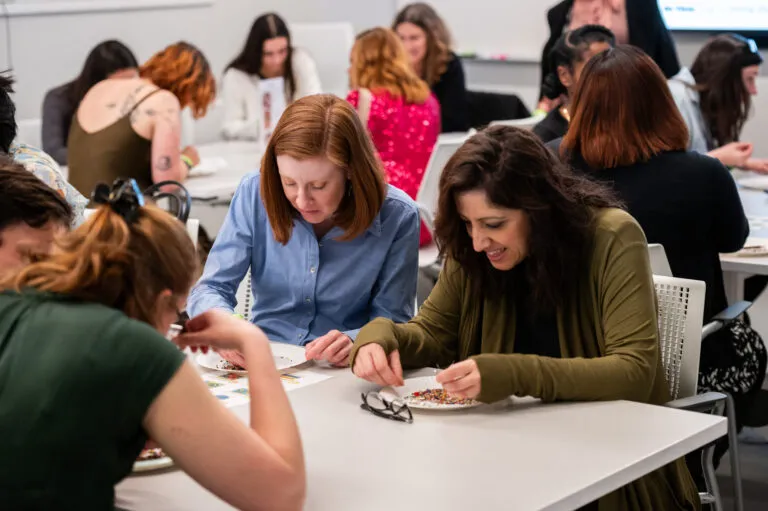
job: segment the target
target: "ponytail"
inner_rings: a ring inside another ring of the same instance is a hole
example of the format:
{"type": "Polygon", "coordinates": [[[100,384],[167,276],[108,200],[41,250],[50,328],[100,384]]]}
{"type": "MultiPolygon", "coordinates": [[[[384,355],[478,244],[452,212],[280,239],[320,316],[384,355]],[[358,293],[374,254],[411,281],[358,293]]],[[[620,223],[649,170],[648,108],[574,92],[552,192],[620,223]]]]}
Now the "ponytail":
{"type": "Polygon", "coordinates": [[[164,211],[152,205],[138,208],[134,221],[130,223],[109,205],[102,205],[77,229],[60,238],[51,254],[34,256],[31,264],[6,277],[0,287],[18,291],[29,288],[66,295],[87,302],[99,303],[122,311],[129,317],[155,325],[156,301],[162,290],[170,290],[174,296],[184,296],[190,288],[197,270],[197,259],[193,244],[182,223],[164,211]]]}
{"type": "Polygon", "coordinates": [[[558,67],[563,66],[572,71],[574,64],[583,60],[583,53],[594,43],[606,43],[614,48],[616,44],[615,36],[609,29],[603,26],[590,24],[562,34],[554,44],[548,55],[550,72],[544,78],[542,88],[544,96],[550,99],[555,99],[568,92],[558,77],[558,67]]]}

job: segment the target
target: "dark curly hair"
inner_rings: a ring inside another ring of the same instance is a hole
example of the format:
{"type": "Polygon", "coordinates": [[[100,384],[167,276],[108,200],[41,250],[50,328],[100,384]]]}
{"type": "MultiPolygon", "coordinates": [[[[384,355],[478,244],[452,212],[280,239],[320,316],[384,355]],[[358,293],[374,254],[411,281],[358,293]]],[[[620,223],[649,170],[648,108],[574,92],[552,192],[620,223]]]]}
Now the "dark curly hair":
{"type": "Polygon", "coordinates": [[[457,208],[457,197],[460,193],[479,189],[485,191],[490,202],[500,208],[521,209],[527,214],[530,224],[530,235],[524,275],[529,285],[533,308],[540,311],[556,309],[575,287],[578,276],[582,274],[594,233],[594,221],[597,208],[622,207],[610,190],[582,175],[576,173],[557,159],[532,132],[515,127],[495,126],[484,129],[467,140],[447,163],[441,177],[436,226],[436,237],[442,255],[458,262],[473,282],[474,298],[480,300],[485,296],[496,299],[510,292],[513,272],[495,270],[483,254],[474,251],[471,238],[457,208]]]}

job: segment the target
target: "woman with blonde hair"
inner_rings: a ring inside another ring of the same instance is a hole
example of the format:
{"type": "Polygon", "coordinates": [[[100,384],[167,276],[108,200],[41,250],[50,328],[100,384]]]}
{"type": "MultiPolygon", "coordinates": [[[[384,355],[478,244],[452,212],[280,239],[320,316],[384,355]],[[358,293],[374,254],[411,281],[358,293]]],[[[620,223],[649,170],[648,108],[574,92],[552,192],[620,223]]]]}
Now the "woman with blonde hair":
{"type": "MultiPolygon", "coordinates": [[[[388,182],[399,188],[415,199],[425,170],[440,131],[440,106],[425,82],[411,70],[404,48],[393,31],[383,28],[373,28],[358,35],[351,54],[350,79],[352,90],[346,98],[358,111],[362,120],[366,124],[383,163],[388,182]]],[[[422,245],[431,241],[427,228],[422,227],[420,241],[422,245]]]]}
{"type": "Polygon", "coordinates": [[[99,182],[111,183],[118,178],[134,178],[143,190],[155,182],[167,180],[184,181],[190,168],[200,162],[196,151],[192,146],[180,151],[181,122],[180,111],[189,106],[195,119],[204,116],[216,93],[215,81],[208,62],[199,49],[186,42],[177,42],[151,57],[139,70],[141,76],[131,79],[110,78],[99,83],[90,89],[83,99],[73,119],[68,144],[69,180],[82,194],[88,196],[99,182]]]}
{"type": "Polygon", "coordinates": [[[452,50],[451,35],[444,21],[430,5],[419,1],[406,6],[398,13],[393,22],[392,27],[404,45],[412,68],[419,77],[426,81],[439,102],[442,112],[442,132],[466,132],[470,127],[468,97],[464,72],[460,58],[452,50]]]}
{"type": "Polygon", "coordinates": [[[163,336],[183,308],[196,271],[195,251],[182,223],[158,208],[146,205],[134,180],[125,180],[93,197],[102,206],[79,228],[64,237],[49,255],[39,255],[27,266],[3,278],[0,296],[0,401],[0,459],[16,461],[0,465],[0,502],[8,509],[64,509],[76,504],[79,509],[113,509],[115,484],[128,475],[147,438],[153,438],[178,466],[209,490],[238,509],[301,509],[305,491],[305,471],[299,432],[277,372],[266,336],[257,328],[227,314],[212,311],[188,321],[187,331],[174,339],[179,346],[240,350],[255,370],[249,375],[250,428],[216,400],[185,355],[163,336]]]}
{"type": "MultiPolygon", "coordinates": [[[[194,315],[210,309],[234,310],[238,287],[250,269],[253,300],[251,319],[271,340],[305,346],[308,359],[325,360],[336,365],[345,366],[358,329],[376,316],[403,322],[414,314],[418,264],[419,214],[413,201],[403,192],[387,184],[374,148],[356,112],[347,102],[332,95],[313,95],[299,99],[287,107],[269,141],[260,171],[245,176],[234,196],[226,218],[209,255],[203,276],[190,294],[188,311],[194,315]]],[[[250,362],[237,352],[222,353],[229,361],[246,367],[250,362]]]]}

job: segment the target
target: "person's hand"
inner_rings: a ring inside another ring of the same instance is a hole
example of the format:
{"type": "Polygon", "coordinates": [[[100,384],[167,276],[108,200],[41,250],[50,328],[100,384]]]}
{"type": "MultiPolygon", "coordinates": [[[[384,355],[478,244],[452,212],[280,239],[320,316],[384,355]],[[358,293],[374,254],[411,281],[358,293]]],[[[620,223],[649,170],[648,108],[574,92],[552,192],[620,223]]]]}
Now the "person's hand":
{"type": "Polygon", "coordinates": [[[554,109],[559,107],[562,103],[562,98],[551,99],[546,97],[542,97],[539,102],[536,109],[537,111],[541,111],[547,113],[554,109]]]}
{"type": "Polygon", "coordinates": [[[198,152],[196,148],[192,146],[187,146],[180,152],[189,158],[192,162],[192,167],[197,166],[200,162],[200,157],[198,152]]]}
{"type": "Polygon", "coordinates": [[[347,367],[349,364],[349,356],[351,352],[353,343],[351,339],[345,334],[337,330],[333,330],[325,335],[317,338],[306,345],[305,350],[305,355],[307,360],[326,360],[331,364],[338,367],[347,367]]]}
{"type": "Polygon", "coordinates": [[[360,378],[384,386],[400,386],[404,385],[402,368],[399,353],[396,349],[388,357],[383,348],[379,345],[374,343],[362,347],[357,353],[354,364],[353,373],[360,378]]]}
{"type": "Polygon", "coordinates": [[[718,159],[726,166],[741,168],[744,167],[751,156],[753,151],[753,147],[751,143],[745,142],[732,142],[710,152],[709,155],[718,159]]]}
{"type": "Polygon", "coordinates": [[[452,396],[465,399],[475,399],[481,394],[481,376],[476,362],[472,359],[468,359],[452,365],[439,373],[436,377],[437,382],[441,384],[446,392],[452,396]]]}
{"type": "Polygon", "coordinates": [[[186,331],[176,336],[172,341],[182,348],[189,347],[194,350],[199,347],[210,347],[219,352],[230,350],[243,351],[243,346],[249,341],[268,342],[264,333],[256,326],[225,311],[213,309],[192,318],[186,322],[186,331]]]}
{"type": "Polygon", "coordinates": [[[247,369],[247,364],[245,359],[243,355],[240,351],[234,350],[221,350],[217,352],[223,359],[244,369],[247,369]]]}
{"type": "Polygon", "coordinates": [[[747,170],[762,174],[768,174],[768,159],[761,159],[749,158],[743,167],[746,171],[747,170]]]}

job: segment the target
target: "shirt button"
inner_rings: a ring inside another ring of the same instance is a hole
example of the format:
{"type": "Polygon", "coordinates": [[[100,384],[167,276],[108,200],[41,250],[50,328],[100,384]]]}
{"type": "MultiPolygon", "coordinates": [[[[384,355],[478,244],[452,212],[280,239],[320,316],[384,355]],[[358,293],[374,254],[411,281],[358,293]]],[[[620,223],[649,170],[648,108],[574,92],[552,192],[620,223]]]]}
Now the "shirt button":
{"type": "Polygon", "coordinates": [[[308,297],[305,298],[306,303],[311,303],[311,299],[308,297]]]}
{"type": "Polygon", "coordinates": [[[310,268],[310,273],[314,273],[313,274],[316,272],[316,268],[314,266],[310,268]]]}
{"type": "Polygon", "coordinates": [[[323,243],[321,242],[319,242],[319,247],[323,247],[323,243]]]}

